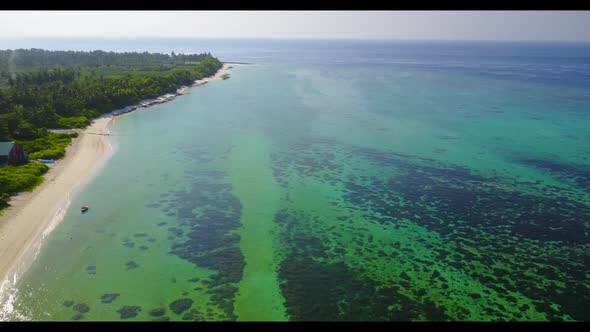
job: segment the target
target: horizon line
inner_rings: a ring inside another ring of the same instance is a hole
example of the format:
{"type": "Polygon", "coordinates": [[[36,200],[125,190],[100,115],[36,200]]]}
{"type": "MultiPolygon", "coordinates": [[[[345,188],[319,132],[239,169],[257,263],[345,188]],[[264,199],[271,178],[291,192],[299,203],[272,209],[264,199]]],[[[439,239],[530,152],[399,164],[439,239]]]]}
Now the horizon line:
{"type": "Polygon", "coordinates": [[[0,39],[92,39],[117,40],[140,39],[148,39],[201,40],[271,40],[275,41],[288,40],[315,41],[379,41],[402,42],[504,42],[508,43],[512,42],[519,43],[576,43],[589,44],[590,40],[549,40],[527,39],[444,39],[422,38],[402,39],[404,38],[357,38],[335,37],[324,37],[320,38],[306,37],[214,37],[192,36],[100,36],[20,36],[16,37],[8,36],[0,36],[0,39]]]}

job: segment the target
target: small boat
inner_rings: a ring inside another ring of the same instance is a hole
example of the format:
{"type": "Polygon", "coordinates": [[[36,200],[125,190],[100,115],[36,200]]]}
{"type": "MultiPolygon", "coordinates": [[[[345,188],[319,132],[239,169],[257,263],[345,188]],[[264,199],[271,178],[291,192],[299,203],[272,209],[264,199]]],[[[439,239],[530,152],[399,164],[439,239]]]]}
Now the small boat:
{"type": "Polygon", "coordinates": [[[81,212],[83,213],[87,211],[88,211],[89,207],[89,206],[86,205],[81,207],[81,212]]]}

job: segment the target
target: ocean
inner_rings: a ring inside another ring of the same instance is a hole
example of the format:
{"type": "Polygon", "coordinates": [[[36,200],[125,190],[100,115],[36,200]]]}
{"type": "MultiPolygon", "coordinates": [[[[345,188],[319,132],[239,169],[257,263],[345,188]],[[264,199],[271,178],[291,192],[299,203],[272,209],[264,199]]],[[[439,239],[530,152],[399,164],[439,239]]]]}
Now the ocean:
{"type": "Polygon", "coordinates": [[[552,43],[411,41],[141,39],[137,40],[1,40],[2,48],[28,48],[192,53],[207,51],[224,61],[247,62],[233,65],[230,79],[195,88],[171,102],[140,110],[119,118],[110,129],[114,155],[73,199],[62,221],[48,237],[32,265],[20,278],[3,310],[3,320],[80,320],[271,321],[464,320],[475,321],[590,320],[590,90],[590,44],[552,43]],[[90,212],[81,215],[80,205],[90,204],[90,212]]]}

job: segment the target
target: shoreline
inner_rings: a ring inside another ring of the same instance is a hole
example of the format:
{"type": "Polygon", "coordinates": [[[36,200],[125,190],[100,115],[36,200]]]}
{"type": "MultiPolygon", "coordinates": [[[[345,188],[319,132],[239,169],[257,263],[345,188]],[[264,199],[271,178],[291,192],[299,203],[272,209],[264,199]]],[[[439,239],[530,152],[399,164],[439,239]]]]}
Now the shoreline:
{"type": "Polygon", "coordinates": [[[193,86],[200,86],[208,83],[212,81],[220,80],[224,79],[225,74],[229,79],[229,69],[230,69],[234,68],[228,63],[223,63],[223,64],[222,68],[217,71],[216,74],[210,77],[204,78],[200,80],[196,80],[192,85],[193,86]]]}
{"type": "MultiPolygon", "coordinates": [[[[94,119],[91,124],[80,132],[78,137],[66,148],[66,156],[53,164],[47,165],[51,168],[44,176],[44,181],[31,192],[24,192],[12,197],[11,202],[11,207],[5,209],[0,217],[0,306],[0,321],[4,320],[3,316],[11,311],[10,296],[21,273],[25,271],[32,262],[40,249],[44,238],[57,226],[69,208],[71,197],[91,179],[93,175],[103,166],[113,153],[113,148],[108,141],[109,127],[115,122],[117,118],[130,112],[113,111],[94,119]]],[[[222,68],[213,76],[196,81],[191,87],[203,85],[211,81],[221,80],[231,67],[224,63],[222,68]]],[[[182,87],[177,90],[177,95],[187,93],[190,87],[182,87]]],[[[173,97],[162,102],[173,100],[173,97]]],[[[144,108],[138,107],[132,110],[144,108]]]]}
{"type": "MultiPolygon", "coordinates": [[[[112,154],[112,150],[104,135],[88,135],[88,132],[108,132],[108,128],[113,119],[112,117],[102,117],[94,120],[92,124],[83,130],[71,145],[67,147],[66,156],[50,166],[50,170],[45,174],[43,183],[31,192],[21,193],[11,200],[11,207],[5,210],[0,220],[0,297],[4,297],[7,290],[11,289],[17,281],[18,277],[29,265],[37,254],[43,239],[55,228],[69,207],[70,198],[108,158],[112,154]]],[[[0,302],[4,303],[5,298],[0,298],[0,302]]]]}
{"type": "Polygon", "coordinates": [[[184,85],[176,89],[175,93],[168,93],[158,97],[155,99],[142,100],[133,105],[127,106],[122,109],[113,110],[112,112],[103,115],[100,117],[111,116],[119,116],[156,105],[162,104],[173,100],[182,95],[190,93],[190,88],[204,85],[212,81],[230,78],[229,69],[233,68],[230,64],[223,63],[222,67],[212,76],[204,78],[199,80],[195,80],[192,84],[188,86],[184,85]]]}

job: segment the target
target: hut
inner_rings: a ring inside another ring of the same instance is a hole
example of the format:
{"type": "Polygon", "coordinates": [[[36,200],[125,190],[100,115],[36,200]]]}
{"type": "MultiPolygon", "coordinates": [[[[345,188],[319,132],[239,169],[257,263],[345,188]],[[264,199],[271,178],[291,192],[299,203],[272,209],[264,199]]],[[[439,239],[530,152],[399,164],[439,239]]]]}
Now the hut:
{"type": "Polygon", "coordinates": [[[16,166],[24,164],[28,162],[28,154],[24,150],[22,146],[17,143],[13,142],[0,142],[0,166],[12,165],[16,166]]]}
{"type": "Polygon", "coordinates": [[[8,156],[14,145],[14,142],[0,142],[0,166],[4,166],[7,165],[8,161],[8,156]]]}

